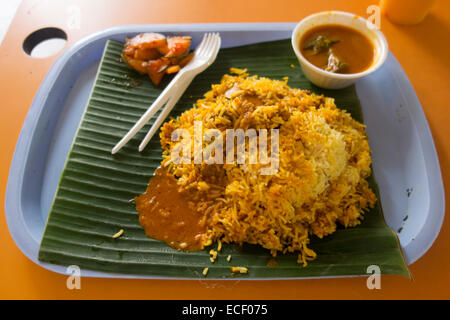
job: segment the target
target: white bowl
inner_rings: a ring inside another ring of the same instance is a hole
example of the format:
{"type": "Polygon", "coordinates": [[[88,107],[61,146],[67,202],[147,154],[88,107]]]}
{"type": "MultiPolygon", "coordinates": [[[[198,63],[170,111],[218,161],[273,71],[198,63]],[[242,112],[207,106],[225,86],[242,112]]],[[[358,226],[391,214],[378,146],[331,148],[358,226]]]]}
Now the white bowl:
{"type": "Polygon", "coordinates": [[[300,63],[302,69],[305,75],[311,82],[320,87],[328,89],[337,89],[349,86],[359,79],[362,78],[375,71],[385,62],[388,52],[388,44],[383,34],[374,28],[369,27],[370,22],[354,14],[337,11],[327,11],[311,15],[305,18],[297,24],[292,34],[292,45],[300,63]],[[373,64],[363,72],[350,74],[341,74],[329,72],[317,67],[308,61],[301,53],[299,49],[299,44],[304,34],[312,28],[321,25],[341,25],[353,28],[365,35],[373,44],[375,49],[373,64]]]}

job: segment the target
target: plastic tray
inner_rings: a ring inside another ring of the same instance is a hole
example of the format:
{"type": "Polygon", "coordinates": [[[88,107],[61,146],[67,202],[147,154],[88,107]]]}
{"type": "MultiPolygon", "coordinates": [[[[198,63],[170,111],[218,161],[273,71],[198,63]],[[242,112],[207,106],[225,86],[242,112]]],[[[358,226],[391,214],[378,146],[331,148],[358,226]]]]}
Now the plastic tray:
{"type": "MultiPolygon", "coordinates": [[[[155,32],[193,35],[194,47],[204,32],[213,31],[221,33],[223,48],[258,42],[289,38],[295,23],[266,23],[262,24],[198,24],[176,25],[135,25],[115,27],[92,35],[78,42],[62,54],[49,71],[34,99],[19,137],[10,170],[5,203],[6,218],[11,235],[24,254],[36,264],[56,272],[65,273],[67,268],[38,261],[38,251],[45,224],[67,155],[87,101],[107,38],[122,41],[127,36],[142,32],[155,32]]],[[[427,121],[416,95],[403,70],[391,53],[384,66],[373,74],[359,81],[356,86],[373,152],[373,166],[375,176],[380,188],[385,220],[391,228],[398,231],[399,238],[407,263],[411,264],[418,259],[429,249],[439,233],[444,215],[444,191],[437,154],[427,121]]],[[[114,274],[92,271],[83,271],[83,276],[132,278],[149,278],[153,277],[114,274]]]]}

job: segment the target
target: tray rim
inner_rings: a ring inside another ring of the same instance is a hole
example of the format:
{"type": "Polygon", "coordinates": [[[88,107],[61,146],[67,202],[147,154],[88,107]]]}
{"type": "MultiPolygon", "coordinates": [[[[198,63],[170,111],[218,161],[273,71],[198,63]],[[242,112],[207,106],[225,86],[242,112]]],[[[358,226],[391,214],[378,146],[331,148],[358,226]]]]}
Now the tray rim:
{"type": "MultiPolygon", "coordinates": [[[[118,33],[135,33],[146,28],[158,32],[169,30],[176,32],[197,32],[213,30],[219,32],[234,31],[252,31],[285,32],[292,31],[297,22],[283,22],[279,23],[216,23],[170,24],[137,24],[116,26],[99,31],[79,40],[60,55],[51,67],[42,82],[34,98],[23,125],[19,136],[11,163],[5,197],[5,215],[9,231],[15,243],[26,257],[43,268],[62,274],[66,274],[66,267],[38,261],[39,242],[32,236],[25,223],[20,198],[26,163],[23,159],[28,159],[28,154],[32,138],[45,102],[45,98],[56,81],[56,77],[62,70],[65,64],[82,48],[95,41],[111,38],[118,33]]],[[[416,257],[407,263],[408,265],[414,262],[424,255],[435,241],[441,229],[445,213],[445,198],[440,165],[430,128],[424,112],[413,88],[403,69],[401,73],[396,75],[396,81],[402,83],[404,89],[408,91],[407,100],[412,107],[415,116],[411,118],[421,126],[422,132],[418,138],[423,149],[428,151],[432,161],[427,162],[427,174],[431,175],[429,187],[434,193],[430,192],[436,202],[431,201],[430,208],[434,208],[440,212],[434,215],[432,221],[427,218],[424,228],[431,224],[435,232],[431,236],[424,237],[427,243],[416,257]]],[[[82,276],[90,277],[115,278],[162,279],[175,280],[185,279],[193,280],[189,278],[111,273],[89,270],[83,270],[82,276]]],[[[300,278],[296,277],[276,278],[242,278],[238,280],[284,280],[338,278],[356,276],[328,276],[324,277],[310,277],[300,278]]],[[[400,66],[394,56],[390,54],[396,63],[400,66]]],[[[400,249],[404,251],[412,244],[400,249]]],[[[232,279],[213,279],[217,280],[234,280],[232,279]]],[[[419,235],[423,235],[423,231],[419,235]]]]}

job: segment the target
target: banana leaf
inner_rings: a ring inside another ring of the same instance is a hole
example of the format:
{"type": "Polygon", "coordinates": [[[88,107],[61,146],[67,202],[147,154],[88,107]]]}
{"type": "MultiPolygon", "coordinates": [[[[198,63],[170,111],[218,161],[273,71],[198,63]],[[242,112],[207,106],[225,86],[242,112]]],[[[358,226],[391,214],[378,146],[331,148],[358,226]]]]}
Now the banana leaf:
{"type": "MultiPolygon", "coordinates": [[[[172,249],[163,242],[146,237],[138,221],[138,214],[131,199],[145,191],[149,180],[160,163],[162,153],[157,133],[143,153],[138,153],[138,146],[158,114],[117,154],[111,155],[111,149],[134,124],[157,97],[170,80],[167,76],[161,85],[155,88],[146,76],[141,76],[131,70],[120,60],[123,44],[115,41],[107,41],[94,86],[62,174],[49,215],[39,250],[39,260],[60,265],[77,265],[81,268],[106,272],[184,278],[203,278],[202,272],[205,267],[209,268],[208,278],[231,278],[230,266],[246,266],[249,273],[235,276],[241,278],[263,278],[322,277],[366,275],[368,266],[377,264],[383,274],[410,276],[395,234],[385,223],[380,202],[366,215],[362,224],[355,228],[339,228],[335,233],[322,239],[312,237],[310,246],[319,256],[306,267],[297,264],[297,254],[279,255],[274,262],[268,251],[258,246],[246,245],[238,248],[232,245],[224,245],[215,264],[210,262],[208,252],[210,248],[197,252],[185,252],[172,249]],[[111,237],[121,229],[125,231],[118,239],[111,237]],[[231,263],[225,259],[228,255],[232,256],[231,263]]],[[[215,83],[219,83],[223,74],[228,73],[230,67],[247,68],[249,73],[276,79],[289,78],[288,85],[335,97],[337,107],[347,109],[357,121],[363,121],[360,104],[353,86],[342,90],[326,91],[313,86],[302,73],[288,39],[225,49],[221,50],[215,63],[196,78],[172,111],[171,116],[176,116],[193,105],[215,83]]],[[[371,176],[370,185],[377,192],[375,180],[371,176]]]]}

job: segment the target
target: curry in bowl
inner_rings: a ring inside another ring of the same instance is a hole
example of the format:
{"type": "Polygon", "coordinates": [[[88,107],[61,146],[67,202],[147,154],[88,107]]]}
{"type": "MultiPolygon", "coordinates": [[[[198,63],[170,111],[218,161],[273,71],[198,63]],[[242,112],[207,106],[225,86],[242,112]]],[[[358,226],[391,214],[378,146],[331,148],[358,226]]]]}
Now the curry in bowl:
{"type": "Polygon", "coordinates": [[[309,30],[301,37],[299,48],[302,55],[313,65],[326,71],[334,73],[351,74],[363,72],[371,67],[374,61],[375,53],[375,48],[372,42],[365,35],[353,28],[341,25],[320,25],[309,30]]]}

